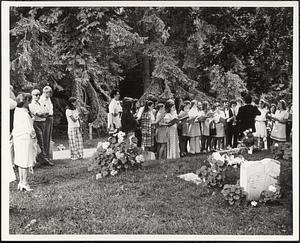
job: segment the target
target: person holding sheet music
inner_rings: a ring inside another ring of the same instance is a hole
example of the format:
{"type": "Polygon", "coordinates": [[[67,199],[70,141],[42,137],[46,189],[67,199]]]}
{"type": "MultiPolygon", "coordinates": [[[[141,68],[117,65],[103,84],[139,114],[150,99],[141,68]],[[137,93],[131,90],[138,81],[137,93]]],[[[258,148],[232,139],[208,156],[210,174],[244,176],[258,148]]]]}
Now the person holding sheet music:
{"type": "Polygon", "coordinates": [[[190,149],[189,153],[194,154],[200,153],[201,152],[201,148],[200,143],[201,135],[200,124],[198,119],[200,114],[197,105],[197,100],[193,100],[191,103],[191,108],[188,114],[189,114],[189,123],[190,121],[189,129],[188,133],[190,138],[190,149]]]}
{"type": "Polygon", "coordinates": [[[158,111],[157,111],[155,123],[157,124],[156,134],[155,138],[157,145],[157,155],[158,159],[164,159],[167,157],[166,152],[168,138],[167,137],[167,128],[165,124],[164,125],[163,120],[165,116],[165,107],[163,103],[161,102],[159,102],[157,106],[158,107],[158,111]]]}
{"type": "Polygon", "coordinates": [[[178,117],[180,121],[178,127],[180,127],[179,141],[180,149],[180,153],[181,157],[186,156],[188,151],[187,150],[187,144],[189,140],[189,132],[188,134],[189,127],[189,123],[187,123],[187,119],[189,118],[189,111],[191,106],[191,102],[189,100],[185,100],[180,112],[178,116],[178,117]]]}
{"type": "Polygon", "coordinates": [[[236,119],[236,107],[237,103],[236,100],[232,100],[230,103],[229,118],[227,118],[228,134],[228,143],[227,145],[231,148],[236,148],[237,146],[238,136],[239,132],[236,119]]]}
{"type": "Polygon", "coordinates": [[[204,117],[201,122],[202,133],[201,142],[202,148],[201,146],[201,151],[203,152],[207,152],[211,149],[211,145],[210,128],[210,124],[212,120],[213,113],[210,110],[210,105],[208,101],[204,101],[206,102],[203,102],[203,109],[204,117]]]}
{"type": "Polygon", "coordinates": [[[177,125],[179,121],[177,115],[175,107],[175,104],[173,100],[168,100],[165,105],[165,112],[166,112],[165,116],[163,120],[164,123],[167,124],[167,159],[173,159],[180,158],[179,144],[177,128],[177,125]]]}
{"type": "Polygon", "coordinates": [[[221,109],[220,103],[216,103],[215,105],[215,109],[214,116],[213,118],[216,125],[216,134],[214,140],[214,146],[216,150],[219,150],[224,149],[224,145],[225,129],[224,123],[225,121],[225,113],[221,109]]]}

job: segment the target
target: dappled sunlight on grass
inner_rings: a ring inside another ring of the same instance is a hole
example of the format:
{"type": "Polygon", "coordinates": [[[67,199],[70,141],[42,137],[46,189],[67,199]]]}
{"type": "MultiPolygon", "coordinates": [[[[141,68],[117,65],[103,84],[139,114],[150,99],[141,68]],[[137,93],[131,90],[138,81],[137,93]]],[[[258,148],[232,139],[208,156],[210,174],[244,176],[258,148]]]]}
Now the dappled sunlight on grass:
{"type": "MultiPolygon", "coordinates": [[[[206,156],[202,155],[197,157],[185,158],[174,161],[167,160],[149,165],[133,171],[126,171],[116,176],[95,180],[95,172],[87,172],[89,162],[87,159],[79,161],[64,160],[56,161],[56,166],[36,169],[34,175],[30,179],[34,192],[16,192],[16,182],[11,183],[10,206],[10,234],[17,234],[265,234],[290,234],[292,229],[285,224],[288,215],[287,210],[282,206],[262,206],[255,208],[249,206],[245,207],[231,208],[227,206],[218,190],[198,185],[179,179],[178,175],[190,172],[195,172],[201,165],[206,156]],[[37,220],[34,224],[27,226],[33,218],[37,220]]],[[[271,154],[265,152],[251,155],[256,160],[271,154]]]]}

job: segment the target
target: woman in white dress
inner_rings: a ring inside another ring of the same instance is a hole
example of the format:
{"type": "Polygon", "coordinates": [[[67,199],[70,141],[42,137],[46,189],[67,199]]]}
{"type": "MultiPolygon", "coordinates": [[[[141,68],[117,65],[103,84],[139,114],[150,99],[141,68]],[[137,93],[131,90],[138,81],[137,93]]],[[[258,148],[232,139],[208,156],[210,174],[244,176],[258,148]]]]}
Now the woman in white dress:
{"type": "Polygon", "coordinates": [[[189,143],[190,149],[189,153],[194,154],[200,153],[201,151],[201,147],[200,143],[201,135],[200,124],[197,118],[200,115],[199,112],[197,105],[198,104],[196,100],[194,100],[191,102],[191,106],[192,106],[189,112],[188,111],[189,119],[195,119],[195,121],[190,124],[189,127],[188,133],[190,138],[189,143]]]}
{"type": "Polygon", "coordinates": [[[27,180],[28,172],[34,165],[36,161],[37,148],[35,131],[33,127],[33,121],[30,115],[29,110],[29,105],[32,99],[31,94],[27,93],[23,93],[17,96],[17,107],[15,108],[13,128],[12,135],[13,135],[14,151],[14,163],[18,166],[19,170],[19,180],[18,189],[21,190],[32,191],[29,185],[27,180]]]}
{"type": "Polygon", "coordinates": [[[275,115],[270,118],[274,121],[275,121],[271,134],[271,139],[272,139],[277,142],[286,142],[286,123],[289,117],[289,114],[287,110],[286,109],[286,104],[284,100],[280,100],[278,103],[278,108],[276,111],[275,115]]]}
{"type": "MultiPolygon", "coordinates": [[[[179,143],[177,127],[177,123],[174,124],[170,126],[167,126],[167,159],[173,159],[180,158],[180,154],[179,143]]],[[[167,124],[171,122],[172,120],[177,118],[177,112],[176,114],[175,104],[172,100],[168,100],[165,105],[165,115],[163,119],[163,123],[167,124]]]]}
{"type": "MultiPolygon", "coordinates": [[[[11,148],[9,155],[9,161],[8,159],[9,165],[9,182],[15,181],[16,180],[16,176],[13,168],[13,152],[11,148]]],[[[16,108],[17,104],[17,103],[14,99],[10,98],[10,110],[14,110],[16,108]]],[[[11,133],[10,136],[10,147],[13,146],[12,135],[11,133]]]]}
{"type": "Polygon", "coordinates": [[[261,145],[261,140],[263,140],[264,144],[264,149],[267,149],[267,128],[266,126],[268,109],[266,109],[265,105],[265,101],[261,99],[259,102],[259,106],[258,109],[261,113],[261,115],[255,117],[255,127],[256,131],[254,134],[254,136],[258,138],[258,147],[262,146],[261,145]]]}
{"type": "Polygon", "coordinates": [[[224,150],[224,146],[225,128],[224,124],[225,120],[225,113],[221,109],[220,103],[216,103],[215,105],[216,109],[215,110],[213,119],[215,123],[216,128],[216,132],[214,145],[216,150],[220,150],[223,148],[224,150]]]}

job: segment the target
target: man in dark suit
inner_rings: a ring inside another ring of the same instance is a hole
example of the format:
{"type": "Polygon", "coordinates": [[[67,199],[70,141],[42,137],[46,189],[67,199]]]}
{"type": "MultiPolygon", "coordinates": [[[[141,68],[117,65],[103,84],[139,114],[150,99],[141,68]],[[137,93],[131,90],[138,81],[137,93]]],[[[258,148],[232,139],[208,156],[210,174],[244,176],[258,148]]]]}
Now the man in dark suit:
{"type": "Polygon", "coordinates": [[[227,137],[227,141],[228,141],[227,145],[233,148],[235,148],[237,147],[237,143],[239,130],[237,125],[236,116],[236,110],[237,102],[234,100],[233,99],[230,103],[230,109],[228,110],[229,116],[226,121],[227,125],[227,131],[228,129],[227,137]]]}
{"type": "Polygon", "coordinates": [[[252,99],[252,97],[248,94],[244,97],[245,105],[241,107],[240,107],[237,115],[236,118],[239,125],[239,130],[241,134],[246,130],[248,129],[252,129],[253,134],[256,130],[255,129],[255,118],[257,115],[261,115],[261,113],[256,106],[251,105],[252,99]]]}

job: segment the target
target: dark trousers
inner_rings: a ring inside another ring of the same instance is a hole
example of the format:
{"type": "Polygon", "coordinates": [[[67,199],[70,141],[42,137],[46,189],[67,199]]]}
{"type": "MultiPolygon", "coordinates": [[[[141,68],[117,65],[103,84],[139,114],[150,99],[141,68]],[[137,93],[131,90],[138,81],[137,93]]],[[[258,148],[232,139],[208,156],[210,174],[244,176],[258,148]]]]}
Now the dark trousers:
{"type": "Polygon", "coordinates": [[[201,138],[201,145],[202,143],[201,147],[201,151],[202,151],[206,150],[211,149],[211,136],[206,136],[202,135],[201,138]]]}
{"type": "Polygon", "coordinates": [[[43,137],[45,152],[46,155],[49,159],[50,143],[52,135],[53,127],[53,117],[51,116],[52,117],[47,117],[45,123],[45,127],[43,136],[44,138],[43,137]]]}
{"type": "Polygon", "coordinates": [[[41,152],[39,156],[42,156],[40,157],[45,158],[46,156],[44,142],[44,137],[45,125],[45,121],[34,121],[33,126],[35,130],[36,134],[37,140],[38,145],[40,146],[41,152]]]}
{"type": "Polygon", "coordinates": [[[190,138],[191,137],[185,136],[179,136],[180,154],[181,153],[187,153],[187,144],[190,138]]]}
{"type": "Polygon", "coordinates": [[[229,126],[228,129],[228,140],[227,144],[233,148],[236,148],[237,147],[237,143],[239,134],[239,131],[237,126],[229,126]]]}
{"type": "Polygon", "coordinates": [[[286,124],[286,138],[287,142],[290,142],[290,135],[292,127],[292,122],[290,121],[289,120],[286,124]]]}
{"type": "Polygon", "coordinates": [[[138,147],[141,147],[142,143],[142,136],[141,129],[139,128],[137,128],[136,132],[135,130],[135,135],[138,141],[137,144],[138,147]]]}

